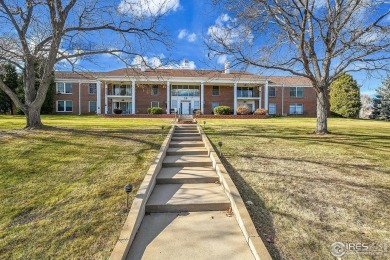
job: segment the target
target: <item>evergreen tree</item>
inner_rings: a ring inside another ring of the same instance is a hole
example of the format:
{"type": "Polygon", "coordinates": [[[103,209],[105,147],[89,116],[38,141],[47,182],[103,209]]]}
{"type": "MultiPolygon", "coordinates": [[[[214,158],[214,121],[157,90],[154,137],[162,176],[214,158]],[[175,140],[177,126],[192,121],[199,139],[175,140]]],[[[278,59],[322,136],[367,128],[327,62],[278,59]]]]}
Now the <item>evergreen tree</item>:
{"type": "Polygon", "coordinates": [[[382,83],[381,87],[377,88],[376,93],[376,95],[373,102],[374,103],[373,112],[373,116],[375,119],[386,120],[390,120],[390,76],[388,76],[382,83]]]}
{"type": "MultiPolygon", "coordinates": [[[[19,83],[18,76],[16,69],[13,65],[9,64],[7,64],[2,67],[2,75],[0,75],[1,78],[5,84],[7,84],[14,92],[17,88],[19,83]]],[[[5,113],[9,112],[10,111],[12,115],[14,113],[13,108],[13,103],[12,101],[6,93],[1,90],[0,91],[0,112],[5,113]]]]}
{"type": "Polygon", "coordinates": [[[342,74],[338,79],[331,84],[329,96],[330,102],[330,110],[334,113],[343,117],[350,118],[354,118],[358,117],[361,106],[360,95],[360,90],[358,85],[351,75],[347,74],[342,74]]]}

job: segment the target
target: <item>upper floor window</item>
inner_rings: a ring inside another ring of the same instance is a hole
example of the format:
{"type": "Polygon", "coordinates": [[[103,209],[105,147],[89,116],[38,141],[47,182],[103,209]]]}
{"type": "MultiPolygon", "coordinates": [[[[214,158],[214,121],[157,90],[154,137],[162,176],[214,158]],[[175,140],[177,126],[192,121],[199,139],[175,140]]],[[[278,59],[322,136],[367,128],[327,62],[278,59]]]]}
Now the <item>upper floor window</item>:
{"type": "Polygon", "coordinates": [[[72,94],[72,83],[70,83],[58,82],[57,84],[56,82],[57,89],[57,93],[62,94],[72,94]]]}
{"type": "Polygon", "coordinates": [[[112,90],[112,94],[110,95],[121,96],[131,96],[132,94],[132,86],[130,85],[124,85],[114,84],[112,90]]]}
{"type": "Polygon", "coordinates": [[[302,98],[303,96],[303,87],[290,87],[290,97],[295,97],[302,98]]]}
{"type": "Polygon", "coordinates": [[[159,91],[159,89],[158,85],[153,85],[151,89],[151,95],[155,95],[154,96],[158,95],[159,91]]]}
{"type": "Polygon", "coordinates": [[[97,84],[95,83],[90,83],[89,85],[89,89],[88,93],[91,94],[96,94],[97,92],[97,84]]]}
{"type": "Polygon", "coordinates": [[[199,86],[178,85],[177,85],[176,86],[172,86],[171,93],[172,96],[200,96],[200,93],[199,86]]]}
{"type": "Polygon", "coordinates": [[[269,97],[276,97],[276,88],[274,87],[269,87],[269,97]]]}
{"type": "Polygon", "coordinates": [[[218,86],[213,86],[212,89],[212,95],[215,96],[219,96],[220,94],[220,87],[218,86]]]}
{"type": "Polygon", "coordinates": [[[253,87],[238,87],[237,90],[237,96],[240,97],[254,97],[254,91],[253,87]]]}

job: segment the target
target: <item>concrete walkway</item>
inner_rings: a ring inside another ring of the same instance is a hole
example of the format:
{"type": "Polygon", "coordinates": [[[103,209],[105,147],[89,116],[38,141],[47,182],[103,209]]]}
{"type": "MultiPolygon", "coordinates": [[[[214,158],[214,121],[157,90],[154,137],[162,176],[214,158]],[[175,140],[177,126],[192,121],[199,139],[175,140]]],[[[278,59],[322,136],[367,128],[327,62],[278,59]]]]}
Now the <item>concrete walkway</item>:
{"type": "Polygon", "coordinates": [[[219,182],[218,176],[212,166],[211,160],[199,133],[195,125],[177,125],[163,162],[163,166],[157,176],[157,182],[146,205],[146,213],[136,236],[130,248],[127,259],[214,259],[255,259],[235,218],[225,213],[231,207],[230,202],[219,182]]]}

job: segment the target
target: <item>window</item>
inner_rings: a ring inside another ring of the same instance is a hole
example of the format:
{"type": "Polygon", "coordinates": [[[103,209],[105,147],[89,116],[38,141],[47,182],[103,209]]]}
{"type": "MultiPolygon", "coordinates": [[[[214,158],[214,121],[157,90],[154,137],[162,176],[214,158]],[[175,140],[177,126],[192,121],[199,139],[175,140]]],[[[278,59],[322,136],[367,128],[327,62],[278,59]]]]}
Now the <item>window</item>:
{"type": "Polygon", "coordinates": [[[220,94],[220,87],[218,86],[213,86],[212,89],[212,95],[215,96],[219,96],[220,94]]]}
{"type": "Polygon", "coordinates": [[[252,87],[238,87],[237,90],[237,96],[240,97],[253,97],[254,95],[254,91],[252,87]]]}
{"type": "Polygon", "coordinates": [[[59,82],[55,85],[57,85],[57,93],[60,94],[72,94],[72,83],[67,83],[59,82]]]}
{"type": "Polygon", "coordinates": [[[178,85],[177,85],[176,86],[172,86],[171,93],[172,96],[200,96],[199,86],[178,85]]]}
{"type": "Polygon", "coordinates": [[[89,101],[89,112],[96,112],[97,110],[97,102],[95,101],[89,101]]]}
{"type": "Polygon", "coordinates": [[[200,101],[194,101],[194,109],[200,109],[200,101]]]}
{"type": "Polygon", "coordinates": [[[155,95],[154,96],[158,95],[159,91],[159,86],[157,85],[153,85],[151,91],[151,95],[155,95]]]}
{"type": "Polygon", "coordinates": [[[301,87],[290,87],[290,97],[294,97],[301,98],[303,97],[303,88],[301,87]]]}
{"type": "Polygon", "coordinates": [[[97,84],[95,83],[90,83],[89,86],[89,94],[96,94],[97,92],[97,84]]]}
{"type": "Polygon", "coordinates": [[[276,103],[269,103],[269,105],[268,114],[273,115],[277,114],[276,113],[276,103]]]}
{"type": "Polygon", "coordinates": [[[73,101],[57,101],[57,112],[72,112],[73,110],[73,101]]]}
{"type": "Polygon", "coordinates": [[[214,108],[219,106],[219,102],[212,102],[212,112],[214,112],[214,108]]]}
{"type": "Polygon", "coordinates": [[[291,103],[293,104],[290,104],[289,114],[303,114],[303,104],[291,103]]]}
{"type": "Polygon", "coordinates": [[[152,101],[151,103],[151,107],[159,107],[159,102],[157,101],[152,101]]]}
{"type": "Polygon", "coordinates": [[[276,97],[276,91],[275,87],[269,87],[269,97],[276,97]]]}
{"type": "Polygon", "coordinates": [[[132,95],[131,90],[132,90],[132,86],[130,85],[120,85],[115,84],[113,87],[112,95],[119,96],[130,96],[132,95]]]}

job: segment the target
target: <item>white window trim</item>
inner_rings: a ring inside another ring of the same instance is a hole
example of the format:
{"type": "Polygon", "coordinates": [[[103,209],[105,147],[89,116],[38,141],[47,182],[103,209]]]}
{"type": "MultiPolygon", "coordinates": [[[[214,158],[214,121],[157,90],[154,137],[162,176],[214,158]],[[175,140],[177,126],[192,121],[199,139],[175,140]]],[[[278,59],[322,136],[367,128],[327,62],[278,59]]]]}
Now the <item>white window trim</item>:
{"type": "Polygon", "coordinates": [[[269,103],[268,112],[268,114],[272,115],[276,115],[277,113],[277,107],[276,103],[269,103]],[[274,110],[275,113],[270,113],[270,109],[271,105],[274,105],[275,109],[275,112],[274,110]]]}
{"type": "Polygon", "coordinates": [[[149,107],[153,107],[153,102],[157,102],[157,107],[161,107],[159,105],[159,101],[151,101],[151,106],[149,107]]]}
{"type": "Polygon", "coordinates": [[[157,85],[152,85],[151,88],[151,95],[154,96],[158,96],[159,94],[159,86],[157,85]],[[155,94],[154,95],[153,90],[156,86],[157,88],[157,93],[155,94]]]}
{"type": "Polygon", "coordinates": [[[304,107],[303,103],[290,103],[289,108],[289,114],[292,115],[303,115],[304,113],[304,107]],[[297,111],[297,106],[300,105],[301,105],[302,109],[302,113],[291,113],[290,110],[291,105],[294,105],[295,107],[295,111],[297,111]]]}
{"type": "Polygon", "coordinates": [[[276,97],[276,87],[270,86],[268,91],[269,95],[269,97],[273,97],[272,98],[276,97]],[[274,90],[275,95],[272,96],[270,90],[272,87],[275,91],[274,90]]]}
{"type": "Polygon", "coordinates": [[[95,101],[88,101],[88,112],[91,113],[91,112],[94,113],[94,112],[97,113],[97,102],[95,101]],[[91,106],[91,104],[90,106],[91,102],[95,102],[96,103],[96,107],[95,111],[92,111],[90,110],[91,106]]]}
{"type": "Polygon", "coordinates": [[[212,86],[212,96],[216,96],[220,96],[220,86],[212,86]],[[218,94],[216,95],[214,93],[214,87],[218,87],[218,94]]]}
{"type": "Polygon", "coordinates": [[[73,111],[73,101],[71,100],[57,100],[56,103],[56,112],[61,113],[72,113],[73,111]],[[72,111],[66,111],[66,102],[72,102],[72,111]],[[63,111],[59,111],[58,108],[58,102],[64,102],[64,108],[65,110],[63,111]]]}
{"type": "Polygon", "coordinates": [[[56,82],[56,94],[67,95],[72,95],[73,93],[73,83],[69,82],[56,82]],[[71,84],[72,86],[72,92],[70,93],[66,93],[66,84],[71,84]],[[60,92],[58,89],[58,84],[60,83],[64,84],[64,92],[60,92]]]}
{"type": "Polygon", "coordinates": [[[91,95],[97,95],[97,84],[95,83],[89,83],[88,86],[88,94],[91,95]],[[95,93],[91,93],[90,90],[90,86],[91,84],[95,84],[96,90],[96,92],[95,93]]]}

